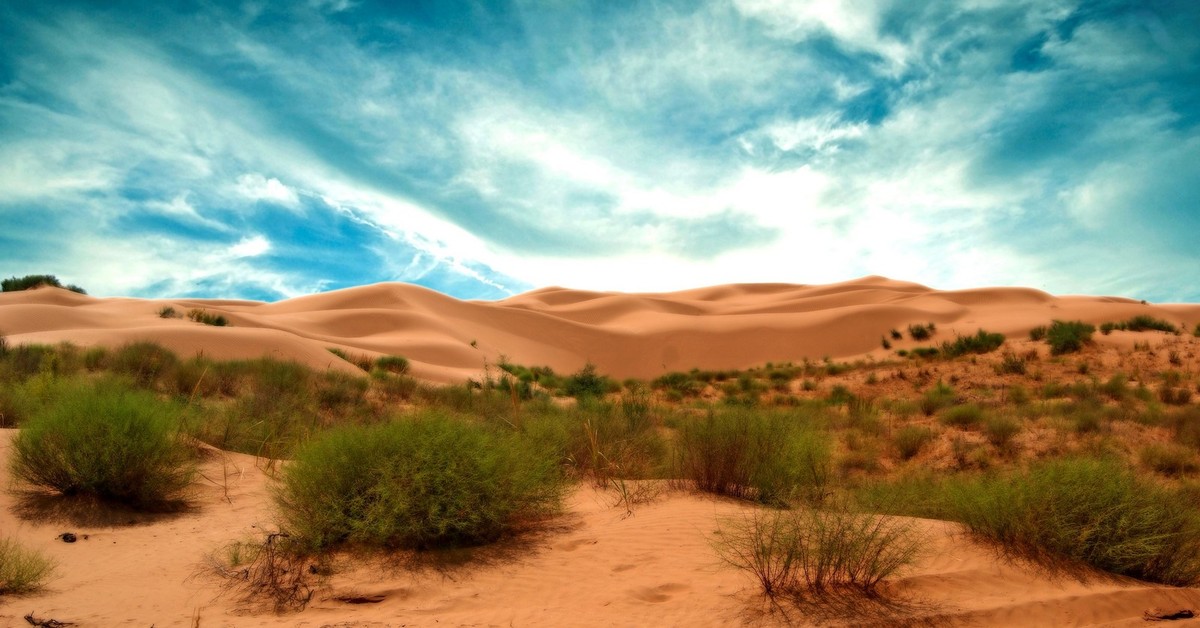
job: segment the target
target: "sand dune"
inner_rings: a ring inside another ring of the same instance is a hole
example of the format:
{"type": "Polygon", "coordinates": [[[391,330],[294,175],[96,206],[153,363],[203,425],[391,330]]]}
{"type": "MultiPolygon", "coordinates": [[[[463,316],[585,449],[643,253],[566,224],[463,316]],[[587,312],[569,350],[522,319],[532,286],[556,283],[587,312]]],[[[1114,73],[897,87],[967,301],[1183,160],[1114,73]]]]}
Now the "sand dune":
{"type": "Polygon", "coordinates": [[[1200,321],[1200,305],[1156,305],[1118,297],[1056,296],[1023,287],[941,291],[916,284],[873,276],[840,283],[822,285],[734,284],[665,293],[623,294],[544,288],[496,302],[461,301],[421,287],[391,283],[352,288],[271,303],[227,300],[177,299],[173,300],[97,299],[57,289],[0,294],[0,330],[12,343],[69,341],[84,345],[111,345],[150,339],[185,354],[200,352],[218,358],[250,358],[265,355],[296,360],[316,368],[354,369],[327,353],[331,347],[368,355],[399,354],[411,359],[416,375],[436,381],[463,381],[504,357],[516,363],[550,366],[561,372],[572,372],[590,361],[611,376],[651,378],[672,370],[742,368],[773,362],[884,356],[879,337],[913,323],[937,322],[944,338],[983,329],[1018,336],[1053,319],[1078,319],[1095,323],[1147,314],[1189,327],[1200,321]],[[207,327],[184,318],[162,319],[156,313],[165,305],[183,313],[196,307],[228,318],[232,327],[207,327]]]}

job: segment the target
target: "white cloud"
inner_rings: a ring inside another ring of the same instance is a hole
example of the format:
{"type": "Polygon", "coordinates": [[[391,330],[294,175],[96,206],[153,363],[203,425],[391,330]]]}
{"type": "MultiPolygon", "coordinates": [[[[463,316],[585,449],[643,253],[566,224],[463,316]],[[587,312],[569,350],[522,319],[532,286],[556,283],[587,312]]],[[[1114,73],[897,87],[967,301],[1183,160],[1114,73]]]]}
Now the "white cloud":
{"type": "Polygon", "coordinates": [[[260,235],[257,235],[252,237],[243,239],[228,249],[228,257],[233,258],[243,258],[260,256],[271,250],[271,244],[268,239],[260,235]]]}
{"type": "Polygon", "coordinates": [[[296,207],[299,203],[299,198],[296,192],[275,178],[269,178],[257,173],[247,173],[238,177],[235,187],[236,193],[246,199],[254,201],[270,201],[288,207],[296,207]]]}

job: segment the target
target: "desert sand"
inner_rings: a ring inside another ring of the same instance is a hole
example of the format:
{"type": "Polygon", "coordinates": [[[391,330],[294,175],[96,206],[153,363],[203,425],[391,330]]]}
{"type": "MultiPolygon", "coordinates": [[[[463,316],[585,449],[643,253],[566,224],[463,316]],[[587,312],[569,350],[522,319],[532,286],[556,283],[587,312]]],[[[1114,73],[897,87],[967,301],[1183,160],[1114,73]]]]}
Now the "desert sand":
{"type": "MultiPolygon", "coordinates": [[[[581,484],[572,491],[565,514],[540,531],[491,552],[489,561],[412,570],[371,559],[344,557],[332,579],[303,612],[278,615],[222,590],[205,557],[233,541],[259,539],[273,527],[270,462],[239,454],[211,451],[189,512],[160,516],[84,513],[63,519],[53,505],[33,505],[0,492],[0,531],[58,561],[57,577],[37,594],[0,597],[0,626],[25,626],[25,613],[86,626],[385,626],[534,625],[555,626],[877,624],[1024,626],[1141,625],[1143,612],[1153,607],[1200,609],[1200,592],[1074,572],[1053,573],[1002,557],[967,537],[956,524],[914,519],[927,544],[918,565],[884,587],[898,605],[879,608],[861,600],[782,613],[766,604],[751,578],[720,563],[710,544],[722,518],[749,511],[747,503],[667,490],[628,513],[609,492],[581,484]],[[69,530],[79,536],[74,544],[55,538],[69,530]],[[347,597],[369,598],[370,603],[349,604],[347,597]]],[[[1095,323],[1148,314],[1189,328],[1200,322],[1200,305],[1160,305],[1113,297],[1057,296],[1018,287],[945,292],[878,276],[831,285],[732,285],[661,294],[596,293],[550,287],[496,302],[463,302],[413,285],[381,284],[268,303],[217,300],[93,298],[55,289],[0,294],[0,330],[12,344],[72,342],[86,347],[152,339],[184,355],[199,353],[218,359],[272,356],[322,368],[359,371],[326,350],[332,346],[354,354],[407,356],[417,377],[458,383],[502,359],[569,372],[590,361],[609,376],[646,378],[686,368],[743,368],[774,361],[831,358],[881,359],[880,336],[913,323],[936,322],[941,339],[983,328],[1017,337],[1053,319],[1078,319],[1095,323]],[[195,307],[228,317],[231,327],[208,327],[183,318],[160,318],[156,312],[166,305],[184,313],[195,307]]],[[[0,486],[10,486],[8,458],[14,430],[0,430],[0,486]]],[[[1116,332],[1096,341],[1121,346],[1135,341],[1116,332]]]]}
{"type": "MultiPolygon", "coordinates": [[[[13,344],[72,342],[80,346],[113,345],[151,339],[186,357],[201,352],[218,360],[268,356],[301,362],[317,369],[358,370],[326,351],[335,347],[354,355],[403,355],[411,361],[414,375],[431,381],[459,383],[504,359],[520,365],[549,365],[560,373],[574,372],[590,361],[601,372],[617,378],[651,378],[677,370],[746,368],[772,362],[888,356],[880,345],[880,336],[913,323],[936,322],[942,339],[983,329],[1023,338],[1031,328],[1058,318],[1096,323],[1147,314],[1190,328],[1200,321],[1200,304],[1147,304],[1119,297],[1056,296],[1023,287],[941,291],[915,284],[875,276],[829,285],[737,284],[658,294],[600,293],[549,287],[495,302],[461,301],[418,286],[390,283],[351,288],[270,303],[224,300],[93,298],[54,288],[0,294],[0,330],[13,344]],[[182,315],[195,307],[228,318],[230,327],[209,327],[184,318],[159,318],[158,310],[169,305],[182,315]]],[[[1126,336],[1096,337],[1109,343],[1134,342],[1126,336]]],[[[906,340],[895,349],[917,344],[906,340]]]]}

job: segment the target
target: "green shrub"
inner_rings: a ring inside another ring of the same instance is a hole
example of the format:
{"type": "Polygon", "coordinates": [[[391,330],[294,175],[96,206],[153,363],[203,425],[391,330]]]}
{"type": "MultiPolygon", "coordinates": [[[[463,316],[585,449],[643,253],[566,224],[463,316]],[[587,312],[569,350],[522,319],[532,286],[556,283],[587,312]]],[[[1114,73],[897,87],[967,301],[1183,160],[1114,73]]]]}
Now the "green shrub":
{"type": "Polygon", "coordinates": [[[110,359],[110,367],[114,372],[130,376],[141,387],[149,388],[162,378],[169,376],[179,366],[179,359],[174,353],[158,344],[147,342],[137,342],[122,346],[114,351],[110,359]]]}
{"type": "Polygon", "coordinates": [[[386,355],[375,360],[374,366],[379,369],[395,374],[402,375],[406,374],[410,368],[410,363],[406,357],[395,355],[386,355]]]}
{"type": "Polygon", "coordinates": [[[566,379],[565,386],[565,391],[567,395],[578,399],[586,397],[600,398],[608,391],[612,384],[611,380],[597,373],[595,364],[587,363],[582,369],[566,379]]]}
{"type": "Polygon", "coordinates": [[[996,365],[995,370],[997,374],[1002,374],[1024,375],[1027,371],[1026,361],[1021,357],[1011,352],[1005,352],[1000,363],[996,365]]]}
{"type": "Polygon", "coordinates": [[[1095,330],[1095,326],[1078,321],[1066,321],[1054,320],[1046,333],[1046,342],[1050,345],[1052,355],[1058,355],[1081,351],[1084,345],[1091,341],[1091,337],[1095,330]]]}
{"type": "Polygon", "coordinates": [[[117,380],[104,380],[94,383],[76,382],[51,404],[40,410],[25,422],[13,442],[12,470],[14,478],[34,487],[51,490],[68,496],[83,495],[143,508],[157,508],[177,505],[194,474],[194,463],[189,448],[179,439],[177,420],[180,410],[173,404],[161,401],[150,394],[131,390],[117,380]]]}
{"type": "Polygon", "coordinates": [[[672,391],[676,392],[682,397],[693,396],[699,393],[703,387],[688,373],[680,372],[673,372],[662,375],[651,382],[652,387],[659,390],[672,391]]]}
{"type": "Polygon", "coordinates": [[[878,515],[858,513],[842,506],[821,510],[809,508],[767,512],[757,511],[740,519],[723,520],[714,540],[714,548],[725,562],[754,576],[765,594],[771,597],[782,595],[801,597],[805,592],[820,594],[832,589],[853,588],[871,595],[880,582],[914,563],[919,553],[921,541],[911,523],[878,515]]]}
{"type": "Polygon", "coordinates": [[[951,407],[944,411],[940,418],[941,422],[946,425],[967,429],[975,427],[982,423],[985,417],[983,409],[977,404],[971,403],[951,407]]]}
{"type": "Polygon", "coordinates": [[[493,542],[523,521],[559,510],[564,484],[554,460],[515,435],[492,430],[480,425],[431,413],[382,425],[341,428],[327,433],[298,451],[294,462],[286,467],[276,497],[285,530],[310,549],[321,550],[347,543],[374,547],[427,549],[493,542]]]}
{"type": "Polygon", "coordinates": [[[881,345],[884,350],[892,350],[892,344],[887,337],[881,337],[881,345]]]}
{"type": "Polygon", "coordinates": [[[161,318],[165,319],[174,318],[178,316],[177,312],[174,307],[170,306],[163,306],[157,311],[157,315],[161,318]]]}
{"type": "Polygon", "coordinates": [[[952,518],[963,522],[971,531],[1009,548],[1037,555],[1047,553],[1079,560],[1104,570],[1149,581],[1181,586],[1194,585],[1200,577],[1200,515],[1191,503],[1171,491],[1137,478],[1131,471],[1115,461],[1104,459],[1064,459],[1037,465],[1025,473],[1009,476],[994,476],[972,481],[959,481],[947,490],[952,518]]]}
{"type": "Polygon", "coordinates": [[[970,353],[977,354],[983,354],[991,352],[999,348],[1005,341],[1005,335],[997,333],[991,333],[980,328],[974,336],[959,336],[953,341],[943,342],[941,346],[941,354],[949,358],[953,358],[970,353]]]}
{"type": "Polygon", "coordinates": [[[934,323],[929,323],[927,324],[910,324],[908,327],[909,334],[912,339],[916,341],[923,341],[928,339],[932,336],[936,329],[934,323]]]}
{"type": "Polygon", "coordinates": [[[1021,424],[1012,417],[997,415],[987,417],[984,423],[984,435],[989,442],[998,449],[1006,452],[1012,450],[1014,437],[1021,432],[1021,424]]]}
{"type": "Polygon", "coordinates": [[[914,458],[927,444],[933,441],[936,436],[932,429],[913,425],[909,425],[897,431],[894,441],[901,458],[907,460],[914,458]]]}
{"type": "Polygon", "coordinates": [[[828,435],[813,428],[810,421],[794,412],[766,412],[749,409],[732,408],[710,411],[705,417],[681,423],[676,449],[676,476],[690,482],[699,490],[777,505],[786,504],[795,499],[818,499],[823,496],[830,468],[830,444],[828,435]]]}
{"type": "Polygon", "coordinates": [[[188,312],[187,317],[192,320],[206,325],[222,327],[229,324],[227,319],[222,315],[214,315],[202,309],[193,309],[188,312]]]}
{"type": "Polygon", "coordinates": [[[934,387],[932,387],[924,393],[919,403],[920,410],[927,416],[931,416],[939,410],[953,404],[955,400],[954,389],[940,380],[934,387]]]}
{"type": "Polygon", "coordinates": [[[1031,329],[1029,333],[1030,339],[1036,342],[1044,340],[1047,336],[1048,332],[1047,326],[1038,326],[1031,329]]]}
{"type": "Polygon", "coordinates": [[[1108,334],[1113,330],[1117,330],[1137,332],[1152,330],[1162,331],[1170,333],[1176,333],[1180,331],[1174,324],[1164,320],[1154,318],[1148,315],[1138,315],[1124,321],[1114,323],[1110,322],[1104,323],[1101,327],[1102,333],[1108,334]]]}
{"type": "Polygon", "coordinates": [[[892,340],[898,340],[902,339],[902,333],[898,330],[894,328],[890,330],[889,334],[892,340]]]}
{"type": "Polygon", "coordinates": [[[0,537],[0,595],[28,593],[40,589],[46,580],[53,575],[55,563],[38,552],[26,549],[11,538],[0,537]]]}
{"type": "Polygon", "coordinates": [[[87,294],[83,288],[72,284],[64,286],[56,276],[52,275],[27,275],[19,278],[14,276],[0,281],[0,292],[10,292],[21,291],[44,286],[62,288],[82,294],[87,294]]]}
{"type": "Polygon", "coordinates": [[[939,350],[934,347],[915,347],[908,353],[913,356],[923,358],[932,358],[939,355],[939,350]]]}

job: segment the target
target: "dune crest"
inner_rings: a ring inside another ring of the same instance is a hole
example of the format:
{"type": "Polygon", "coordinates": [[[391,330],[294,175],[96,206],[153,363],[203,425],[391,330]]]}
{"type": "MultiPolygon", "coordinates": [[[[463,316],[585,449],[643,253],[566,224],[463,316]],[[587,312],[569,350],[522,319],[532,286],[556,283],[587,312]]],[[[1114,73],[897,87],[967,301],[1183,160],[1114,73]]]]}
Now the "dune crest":
{"type": "Polygon", "coordinates": [[[539,289],[498,301],[462,301],[416,285],[384,283],[305,296],[274,303],[233,300],[94,298],[55,288],[0,294],[0,330],[13,343],[71,343],[113,346],[132,341],[153,340],[186,355],[200,352],[218,359],[273,357],[298,361],[313,367],[353,371],[353,366],[329,354],[329,347],[370,356],[393,354],[409,357],[416,375],[435,381],[462,381],[501,359],[571,372],[590,362],[611,376],[649,378],[674,370],[743,368],[773,362],[885,356],[880,337],[915,323],[936,322],[944,338],[986,329],[1012,336],[1055,319],[1075,319],[1096,323],[1146,314],[1190,327],[1200,320],[1200,304],[1156,305],[1118,297],[1056,296],[1030,288],[1004,287],[944,291],[875,275],[848,281],[824,285],[730,284],[663,293],[594,292],[555,287],[539,289]],[[227,317],[231,327],[208,327],[181,316],[193,308],[227,317]],[[180,316],[160,319],[158,311],[172,306],[180,316]]]}

